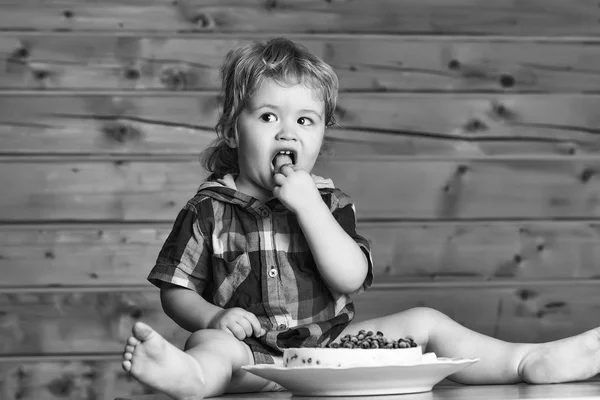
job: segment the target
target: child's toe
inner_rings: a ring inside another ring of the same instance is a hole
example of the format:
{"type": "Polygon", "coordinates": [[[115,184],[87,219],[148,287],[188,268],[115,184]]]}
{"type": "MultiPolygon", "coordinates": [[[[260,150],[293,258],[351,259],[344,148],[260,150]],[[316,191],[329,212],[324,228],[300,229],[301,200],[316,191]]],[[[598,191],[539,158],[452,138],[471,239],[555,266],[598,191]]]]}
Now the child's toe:
{"type": "Polygon", "coordinates": [[[154,331],[150,326],[142,322],[138,321],[139,322],[136,322],[132,328],[132,330],[134,337],[138,339],[140,341],[145,341],[149,339],[152,335],[154,331]]]}
{"type": "Polygon", "coordinates": [[[135,346],[141,342],[136,338],[134,336],[130,336],[127,340],[127,344],[133,346],[135,346]]]}
{"type": "Polygon", "coordinates": [[[131,369],[131,365],[132,367],[131,361],[127,360],[122,362],[122,368],[127,372],[129,372],[131,369]]]}

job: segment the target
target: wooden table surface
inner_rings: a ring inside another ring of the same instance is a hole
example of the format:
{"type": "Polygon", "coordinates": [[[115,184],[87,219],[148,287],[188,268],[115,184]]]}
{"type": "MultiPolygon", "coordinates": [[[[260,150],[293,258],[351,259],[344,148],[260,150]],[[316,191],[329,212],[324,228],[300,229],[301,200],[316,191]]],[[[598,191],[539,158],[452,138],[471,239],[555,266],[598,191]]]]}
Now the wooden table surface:
{"type": "MultiPolygon", "coordinates": [[[[332,397],[297,397],[288,392],[276,392],[228,395],[219,397],[218,400],[256,400],[260,399],[277,400],[294,398],[299,400],[320,399],[343,400],[500,400],[523,399],[549,399],[553,400],[564,399],[577,399],[581,400],[600,399],[600,381],[595,381],[549,385],[529,385],[525,384],[509,385],[467,386],[437,386],[430,392],[414,394],[374,396],[332,397]]],[[[168,396],[160,395],[147,395],[132,397],[119,397],[115,400],[168,400],[168,396]]]]}

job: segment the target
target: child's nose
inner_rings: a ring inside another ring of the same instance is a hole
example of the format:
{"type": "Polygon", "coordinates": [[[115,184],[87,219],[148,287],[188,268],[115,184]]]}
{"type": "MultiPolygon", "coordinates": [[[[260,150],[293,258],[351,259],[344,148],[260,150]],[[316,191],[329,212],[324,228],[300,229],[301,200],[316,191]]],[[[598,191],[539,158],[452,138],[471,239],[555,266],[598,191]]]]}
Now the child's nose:
{"type": "Polygon", "coordinates": [[[277,140],[297,140],[297,137],[296,128],[295,124],[293,124],[285,123],[281,125],[281,128],[277,134],[276,137],[277,140]]]}

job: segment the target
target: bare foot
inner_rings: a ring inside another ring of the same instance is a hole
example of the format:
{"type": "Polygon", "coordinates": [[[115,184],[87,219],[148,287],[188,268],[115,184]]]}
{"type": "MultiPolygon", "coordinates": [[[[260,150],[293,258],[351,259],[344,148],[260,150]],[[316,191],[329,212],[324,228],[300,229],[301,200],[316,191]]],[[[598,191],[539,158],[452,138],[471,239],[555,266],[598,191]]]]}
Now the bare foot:
{"type": "Polygon", "coordinates": [[[133,336],[128,338],[123,357],[122,365],[124,370],[132,374],[137,380],[178,400],[197,400],[203,398],[205,386],[203,371],[196,360],[167,341],[149,326],[137,321],[132,328],[133,336]]]}
{"type": "Polygon", "coordinates": [[[519,366],[519,374],[524,381],[531,383],[555,383],[584,380],[600,373],[600,328],[596,328],[579,335],[564,339],[534,346],[530,352],[524,357],[519,366]]]}

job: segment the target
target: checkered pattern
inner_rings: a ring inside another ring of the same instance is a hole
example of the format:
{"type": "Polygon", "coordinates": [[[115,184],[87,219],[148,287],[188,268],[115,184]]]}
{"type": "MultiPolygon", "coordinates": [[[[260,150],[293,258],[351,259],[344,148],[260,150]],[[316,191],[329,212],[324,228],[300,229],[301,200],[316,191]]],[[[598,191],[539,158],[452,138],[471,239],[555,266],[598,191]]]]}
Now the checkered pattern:
{"type": "MultiPolygon", "coordinates": [[[[245,341],[253,350],[256,363],[270,363],[286,347],[312,347],[334,340],[354,317],[354,307],[348,295],[337,293],[329,289],[321,277],[295,215],[274,198],[264,203],[236,190],[232,176],[227,176],[223,179],[204,183],[194,198],[181,210],[148,278],[150,282],[159,287],[163,281],[197,291],[208,301],[222,308],[240,307],[254,313],[268,333],[260,338],[249,338],[245,341]]],[[[323,199],[342,228],[356,241],[367,257],[369,265],[368,274],[362,286],[356,293],[362,292],[371,285],[373,277],[369,242],[355,232],[356,219],[354,207],[349,197],[334,187],[330,180],[312,176],[323,199]]]]}

